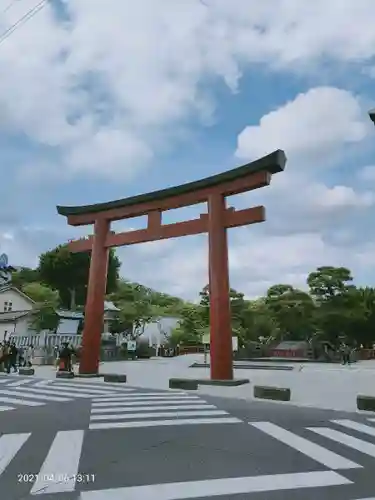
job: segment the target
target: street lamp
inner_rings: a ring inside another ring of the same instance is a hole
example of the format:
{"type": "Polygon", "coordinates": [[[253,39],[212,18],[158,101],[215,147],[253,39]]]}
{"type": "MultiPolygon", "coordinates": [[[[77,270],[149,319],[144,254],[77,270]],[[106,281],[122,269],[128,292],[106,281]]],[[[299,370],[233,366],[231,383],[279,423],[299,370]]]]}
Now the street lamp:
{"type": "Polygon", "coordinates": [[[375,126],[375,108],[371,110],[368,113],[371,120],[374,124],[375,126]]]}

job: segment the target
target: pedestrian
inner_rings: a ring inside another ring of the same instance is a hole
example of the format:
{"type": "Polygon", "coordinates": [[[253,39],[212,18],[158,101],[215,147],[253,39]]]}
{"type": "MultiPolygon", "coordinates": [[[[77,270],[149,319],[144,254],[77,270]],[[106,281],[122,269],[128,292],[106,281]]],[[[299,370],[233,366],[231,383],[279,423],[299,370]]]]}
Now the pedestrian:
{"type": "Polygon", "coordinates": [[[13,373],[17,373],[17,362],[18,350],[14,342],[12,342],[9,346],[8,361],[7,368],[7,372],[9,375],[11,368],[13,368],[13,373]]]}
{"type": "Polygon", "coordinates": [[[0,341],[0,372],[3,372],[4,370],[4,357],[3,353],[4,351],[4,347],[2,343],[0,341]]]}
{"type": "Polygon", "coordinates": [[[350,355],[351,351],[350,347],[346,344],[343,344],[341,349],[342,355],[342,364],[345,365],[347,364],[350,365],[350,355]]]}
{"type": "Polygon", "coordinates": [[[9,362],[10,364],[10,348],[9,341],[5,341],[3,347],[3,358],[4,372],[5,372],[9,373],[10,371],[9,362]]]}
{"type": "Polygon", "coordinates": [[[68,345],[70,352],[70,358],[69,363],[70,363],[69,367],[69,371],[73,371],[73,366],[77,359],[76,351],[73,346],[73,344],[69,344],[69,347],[68,345]]]}
{"type": "Polygon", "coordinates": [[[20,346],[18,352],[18,366],[20,367],[24,367],[25,365],[24,351],[24,347],[22,346],[20,346]]]}
{"type": "Polygon", "coordinates": [[[64,371],[71,371],[71,349],[69,348],[69,344],[66,342],[64,342],[60,351],[59,356],[60,361],[59,365],[59,369],[63,370],[64,371]]]}
{"type": "Polygon", "coordinates": [[[55,362],[54,360],[56,371],[60,370],[59,369],[59,363],[60,359],[59,356],[60,350],[59,346],[56,345],[54,348],[54,354],[55,362]]]}
{"type": "Polygon", "coordinates": [[[34,352],[34,348],[32,344],[29,344],[25,350],[24,357],[24,366],[31,367],[32,367],[33,356],[34,352]]]}

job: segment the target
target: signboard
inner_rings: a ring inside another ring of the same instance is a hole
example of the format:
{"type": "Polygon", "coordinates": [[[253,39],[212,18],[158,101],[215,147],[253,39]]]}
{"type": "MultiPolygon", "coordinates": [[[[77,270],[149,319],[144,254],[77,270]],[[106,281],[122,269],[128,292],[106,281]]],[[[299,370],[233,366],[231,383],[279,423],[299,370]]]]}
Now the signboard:
{"type": "Polygon", "coordinates": [[[232,337],[232,350],[234,351],[238,351],[238,337],[232,337]]]}
{"type": "Polygon", "coordinates": [[[130,341],[127,341],[127,350],[131,352],[137,351],[136,350],[136,341],[132,340],[128,340],[130,341]]]}
{"type": "Polygon", "coordinates": [[[8,267],[8,256],[4,253],[0,255],[0,269],[4,269],[8,267]]]}

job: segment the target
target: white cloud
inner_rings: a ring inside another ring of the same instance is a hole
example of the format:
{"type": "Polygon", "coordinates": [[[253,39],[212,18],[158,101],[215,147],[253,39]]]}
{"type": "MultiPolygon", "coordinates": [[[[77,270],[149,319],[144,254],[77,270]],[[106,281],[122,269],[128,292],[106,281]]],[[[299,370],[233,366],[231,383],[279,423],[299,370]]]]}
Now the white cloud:
{"type": "MultiPolygon", "coordinates": [[[[57,157],[57,161],[36,157],[27,161],[28,179],[80,174],[123,180],[150,163],[175,137],[178,131],[192,117],[206,121],[215,110],[215,82],[224,82],[230,92],[240,92],[241,76],[254,70],[254,62],[271,71],[319,72],[321,63],[332,62],[361,64],[372,69],[375,52],[375,3],[371,0],[339,0],[307,2],[289,0],[143,0],[139,3],[129,0],[62,0],[70,20],[61,23],[52,10],[52,3],[0,45],[0,129],[3,133],[24,135],[36,149],[43,148],[57,157]]],[[[263,294],[267,287],[278,281],[302,285],[307,272],[319,264],[344,264],[362,271],[373,265],[371,258],[372,244],[363,247],[350,232],[340,233],[347,225],[347,216],[368,213],[374,202],[373,188],[357,189],[349,180],[328,182],[316,174],[341,159],[339,149],[360,145],[373,130],[361,98],[344,89],[327,86],[313,88],[263,116],[258,124],[249,124],[238,137],[237,156],[249,160],[279,147],[286,150],[289,158],[286,172],[275,177],[270,188],[251,194],[251,199],[265,201],[269,220],[260,227],[231,233],[230,249],[232,285],[251,295],[263,294]],[[334,229],[340,242],[332,243],[330,236],[334,229]]],[[[205,237],[126,248],[121,251],[124,275],[170,292],[192,297],[207,281],[207,250],[205,237]]],[[[69,238],[67,229],[0,228],[0,246],[18,263],[33,265],[39,252],[69,238]]],[[[0,30],[5,29],[35,4],[34,0],[15,3],[0,20],[0,30]]],[[[373,170],[369,166],[361,174],[364,181],[374,180],[373,170]]]]}
{"type": "MultiPolygon", "coordinates": [[[[5,129],[23,133],[41,145],[63,148],[63,155],[75,172],[91,170],[103,176],[103,168],[99,161],[92,161],[91,145],[100,158],[104,158],[114,143],[114,152],[107,157],[106,173],[108,177],[122,173],[127,177],[131,171],[138,168],[166,143],[176,124],[180,124],[192,115],[202,114],[204,119],[212,106],[212,93],[205,83],[223,79],[231,91],[237,91],[241,74],[255,62],[261,62],[272,68],[296,69],[302,71],[328,59],[344,62],[361,60],[370,64],[375,52],[375,35],[372,22],[375,17],[375,3],[371,0],[336,0],[305,3],[298,0],[230,0],[183,0],[143,0],[137,3],[130,0],[62,0],[70,21],[62,22],[53,10],[53,1],[0,45],[0,104],[2,111],[0,125],[5,129]],[[120,129],[126,146],[120,147],[117,140],[120,129]]],[[[359,140],[365,132],[360,118],[340,123],[340,103],[354,119],[359,111],[351,95],[321,88],[319,119],[324,113],[328,124],[337,116],[337,122],[333,131],[327,126],[313,132],[326,136],[326,144],[343,138],[349,142],[359,140]]],[[[13,5],[2,18],[0,25],[4,30],[20,18],[36,2],[25,0],[13,5]]],[[[309,93],[294,104],[294,111],[311,112],[308,126],[315,127],[318,110],[312,110],[309,105],[315,97],[309,93]]],[[[275,122],[270,115],[264,118],[264,126],[273,133],[275,122]]],[[[296,121],[290,130],[303,141],[303,135],[296,121]]],[[[274,137],[275,142],[285,137],[279,134],[274,137]]]]}
{"type": "Polygon", "coordinates": [[[74,172],[90,171],[94,170],[103,177],[108,177],[108,164],[112,167],[111,173],[123,178],[125,174],[130,174],[132,169],[136,168],[140,165],[146,164],[152,157],[153,153],[148,146],[130,132],[111,129],[101,129],[94,136],[90,136],[77,143],[73,144],[66,155],[65,162],[69,169],[74,172]],[[125,167],[131,164],[131,169],[125,167]]]}
{"type": "Polygon", "coordinates": [[[294,100],[271,112],[261,118],[259,125],[246,127],[239,135],[236,156],[245,159],[254,159],[277,149],[284,149],[288,154],[289,158],[303,162],[300,166],[309,165],[319,158],[321,159],[346,144],[357,143],[365,139],[371,128],[367,118],[355,96],[345,90],[329,87],[312,88],[306,93],[298,95],[294,100]]]}
{"type": "MultiPolygon", "coordinates": [[[[231,230],[229,250],[231,286],[243,292],[249,297],[256,297],[264,294],[269,287],[276,283],[289,283],[301,288],[306,288],[306,279],[308,274],[319,266],[328,265],[347,266],[356,275],[375,271],[375,242],[369,242],[364,246],[357,244],[343,245],[341,241],[335,244],[326,240],[321,234],[303,232],[292,235],[271,236],[263,235],[251,228],[244,228],[240,230],[231,230]]],[[[177,241],[165,251],[163,257],[150,263],[148,256],[132,255],[131,260],[135,259],[138,265],[129,266],[124,263],[124,272],[126,276],[171,293],[188,298],[196,298],[199,290],[208,282],[207,238],[202,237],[177,241]]]]}
{"type": "Polygon", "coordinates": [[[344,207],[351,207],[365,208],[373,205],[375,200],[375,193],[369,192],[358,193],[351,187],[338,185],[331,188],[327,188],[323,196],[318,199],[318,206],[325,209],[327,208],[332,209],[341,209],[344,207]]]}

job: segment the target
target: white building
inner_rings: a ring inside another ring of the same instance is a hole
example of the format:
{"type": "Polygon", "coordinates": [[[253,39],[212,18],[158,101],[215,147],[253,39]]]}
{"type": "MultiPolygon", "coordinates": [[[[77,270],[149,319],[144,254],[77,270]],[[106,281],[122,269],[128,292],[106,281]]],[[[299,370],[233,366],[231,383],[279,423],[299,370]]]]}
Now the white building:
{"type": "MultiPolygon", "coordinates": [[[[33,300],[18,289],[10,285],[0,288],[0,341],[11,336],[24,336],[33,333],[29,326],[31,312],[35,304],[33,300]]],[[[76,335],[80,322],[84,317],[83,312],[57,310],[56,312],[60,318],[60,322],[56,333],[60,335],[76,335]]],[[[111,302],[105,301],[105,307],[103,331],[105,332],[109,331],[109,325],[111,321],[115,319],[120,310],[111,302]]]]}
{"type": "Polygon", "coordinates": [[[0,289],[0,341],[12,335],[26,335],[30,329],[29,326],[30,314],[34,306],[34,302],[32,299],[16,288],[11,286],[6,286],[0,289]]]}
{"type": "Polygon", "coordinates": [[[143,334],[139,338],[140,341],[145,341],[147,340],[150,346],[154,346],[161,345],[167,343],[173,329],[179,324],[180,318],[172,317],[162,317],[157,320],[146,324],[143,334]]]}

